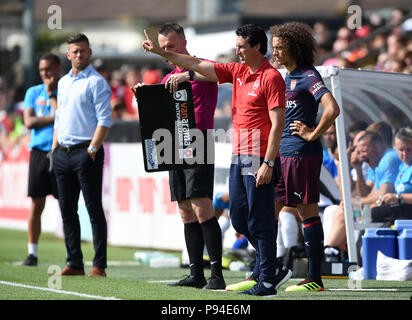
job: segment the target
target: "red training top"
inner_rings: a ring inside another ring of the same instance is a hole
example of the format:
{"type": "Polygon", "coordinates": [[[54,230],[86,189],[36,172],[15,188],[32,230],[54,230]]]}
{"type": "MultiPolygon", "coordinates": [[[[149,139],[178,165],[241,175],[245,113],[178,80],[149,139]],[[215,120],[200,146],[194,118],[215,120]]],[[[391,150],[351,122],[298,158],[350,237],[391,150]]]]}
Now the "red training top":
{"type": "Polygon", "coordinates": [[[269,111],[276,107],[285,107],[285,83],[280,73],[265,59],[261,66],[252,75],[247,65],[236,63],[215,64],[215,71],[220,83],[228,82],[233,84],[232,107],[232,116],[233,130],[232,135],[233,155],[257,155],[264,158],[266,152],[271,125],[269,111]]]}

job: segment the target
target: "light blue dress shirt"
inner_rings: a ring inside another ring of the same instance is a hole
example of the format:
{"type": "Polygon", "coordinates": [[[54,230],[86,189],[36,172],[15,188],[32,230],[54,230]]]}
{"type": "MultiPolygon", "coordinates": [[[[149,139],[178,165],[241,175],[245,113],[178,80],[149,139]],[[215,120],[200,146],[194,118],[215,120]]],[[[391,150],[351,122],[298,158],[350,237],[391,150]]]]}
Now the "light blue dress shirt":
{"type": "Polygon", "coordinates": [[[106,81],[90,64],[75,77],[71,69],[58,83],[58,107],[55,119],[55,128],[57,128],[57,139],[60,145],[65,146],[69,146],[92,140],[95,130],[97,126],[111,127],[113,123],[111,116],[111,106],[110,102],[111,96],[111,89],[106,81]]]}

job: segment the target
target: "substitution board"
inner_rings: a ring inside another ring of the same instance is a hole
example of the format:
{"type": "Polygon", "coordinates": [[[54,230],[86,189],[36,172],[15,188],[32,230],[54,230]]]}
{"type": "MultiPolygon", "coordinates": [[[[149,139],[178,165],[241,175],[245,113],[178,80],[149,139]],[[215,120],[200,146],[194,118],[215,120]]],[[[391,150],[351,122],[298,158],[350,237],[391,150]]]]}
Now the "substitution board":
{"type": "Polygon", "coordinates": [[[138,106],[140,130],[141,132],[145,171],[150,172],[174,170],[193,167],[199,165],[195,160],[195,152],[192,146],[193,138],[193,131],[196,127],[193,100],[191,83],[187,82],[180,83],[175,93],[171,93],[165,88],[164,84],[148,85],[137,88],[136,93],[136,97],[138,106]]]}

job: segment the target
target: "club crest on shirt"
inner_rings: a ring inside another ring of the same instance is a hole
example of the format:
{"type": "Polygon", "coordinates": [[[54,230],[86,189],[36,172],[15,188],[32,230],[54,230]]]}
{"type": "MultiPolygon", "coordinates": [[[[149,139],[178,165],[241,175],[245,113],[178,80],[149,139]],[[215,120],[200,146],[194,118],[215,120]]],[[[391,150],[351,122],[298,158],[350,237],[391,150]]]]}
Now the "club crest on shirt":
{"type": "Polygon", "coordinates": [[[293,90],[295,89],[296,85],[296,80],[291,80],[290,85],[290,90],[294,91],[293,90]]]}
{"type": "Polygon", "coordinates": [[[258,80],[256,80],[253,85],[253,90],[255,90],[259,87],[260,81],[258,80]]]}

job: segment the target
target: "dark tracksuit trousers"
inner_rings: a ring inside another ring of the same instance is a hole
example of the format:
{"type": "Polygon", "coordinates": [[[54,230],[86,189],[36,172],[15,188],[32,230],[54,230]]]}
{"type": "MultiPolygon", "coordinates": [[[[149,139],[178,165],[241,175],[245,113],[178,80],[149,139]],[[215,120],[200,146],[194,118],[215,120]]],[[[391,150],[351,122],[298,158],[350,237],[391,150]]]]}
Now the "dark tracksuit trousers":
{"type": "Polygon", "coordinates": [[[259,276],[259,280],[266,282],[273,283],[275,275],[276,247],[275,215],[274,200],[274,189],[279,177],[280,169],[280,163],[278,158],[276,162],[273,172],[271,183],[256,187],[256,178],[257,172],[264,158],[242,156],[232,156],[232,161],[230,169],[229,184],[230,216],[232,225],[237,232],[246,236],[251,245],[256,249],[256,264],[252,276],[259,276]]]}

